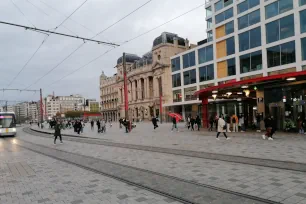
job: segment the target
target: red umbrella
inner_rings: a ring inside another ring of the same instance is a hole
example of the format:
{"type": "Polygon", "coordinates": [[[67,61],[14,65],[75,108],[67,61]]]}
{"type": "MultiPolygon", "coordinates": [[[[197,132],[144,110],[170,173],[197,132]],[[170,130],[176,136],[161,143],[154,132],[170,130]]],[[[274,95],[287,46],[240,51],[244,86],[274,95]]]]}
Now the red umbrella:
{"type": "Polygon", "coordinates": [[[175,113],[168,113],[169,116],[173,118],[176,118],[177,122],[178,121],[182,120],[183,117],[179,114],[175,113]]]}

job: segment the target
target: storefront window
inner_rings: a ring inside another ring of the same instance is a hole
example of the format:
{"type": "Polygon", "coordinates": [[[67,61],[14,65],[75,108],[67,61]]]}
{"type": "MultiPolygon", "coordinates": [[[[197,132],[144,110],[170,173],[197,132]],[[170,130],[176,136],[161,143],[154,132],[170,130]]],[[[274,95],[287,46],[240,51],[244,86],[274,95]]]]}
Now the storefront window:
{"type": "Polygon", "coordinates": [[[193,70],[185,71],[184,74],[184,85],[188,85],[191,84],[196,83],[196,71],[194,68],[193,70]]]}
{"type": "Polygon", "coordinates": [[[277,15],[293,9],[293,0],[280,0],[268,5],[265,9],[266,13],[266,19],[273,17],[277,15]]]}
{"type": "Polygon", "coordinates": [[[193,66],[195,66],[195,53],[194,51],[189,53],[188,53],[184,55],[183,56],[183,68],[187,68],[193,66]]]}
{"type": "Polygon", "coordinates": [[[301,41],[302,55],[302,60],[306,60],[306,38],[302,38],[301,41]]]}
{"type": "Polygon", "coordinates": [[[180,57],[178,57],[171,60],[172,69],[172,73],[173,72],[180,70],[180,57]]]}
{"type": "Polygon", "coordinates": [[[181,89],[173,91],[173,102],[181,102],[182,100],[182,98],[181,89]]]}
{"type": "Polygon", "coordinates": [[[302,33],[306,32],[306,10],[302,10],[304,11],[300,11],[300,28],[301,26],[300,30],[301,28],[301,33],[302,33]]]}
{"type": "Polygon", "coordinates": [[[278,20],[272,22],[266,25],[266,29],[267,43],[270,43],[293,36],[294,36],[294,17],[293,15],[289,15],[278,20]]]}
{"type": "Polygon", "coordinates": [[[291,42],[290,42],[279,45],[269,48],[267,48],[268,66],[269,68],[272,67],[288,64],[296,62],[295,51],[295,42],[293,41],[291,42]]]}
{"type": "Polygon", "coordinates": [[[173,87],[177,87],[181,86],[181,74],[180,73],[172,75],[172,87],[175,88],[173,87]]]}
{"type": "Polygon", "coordinates": [[[195,87],[191,87],[189,88],[185,88],[184,90],[184,94],[185,98],[184,96],[185,101],[196,100],[197,98],[198,97],[193,94],[197,91],[197,88],[195,87]]]}
{"type": "Polygon", "coordinates": [[[199,68],[199,81],[201,82],[211,80],[215,79],[214,78],[214,67],[212,63],[211,65],[205,66],[199,68]]]}

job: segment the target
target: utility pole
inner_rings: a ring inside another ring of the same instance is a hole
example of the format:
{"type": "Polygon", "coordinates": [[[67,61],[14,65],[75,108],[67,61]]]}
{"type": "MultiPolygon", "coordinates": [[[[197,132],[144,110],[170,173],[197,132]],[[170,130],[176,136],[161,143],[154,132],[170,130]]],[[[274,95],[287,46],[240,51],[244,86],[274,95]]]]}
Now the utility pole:
{"type": "Polygon", "coordinates": [[[8,108],[8,101],[6,101],[5,104],[6,104],[5,107],[5,112],[7,112],[8,108]]]}
{"type": "Polygon", "coordinates": [[[125,105],[125,117],[128,121],[129,120],[128,105],[128,94],[127,81],[127,77],[126,62],[126,55],[127,54],[123,53],[122,64],[123,62],[123,67],[124,83],[124,89],[125,105]]]}
{"type": "Polygon", "coordinates": [[[40,89],[40,108],[41,116],[40,121],[41,119],[41,125],[43,122],[43,103],[42,99],[43,101],[42,94],[42,89],[40,89]]]}
{"type": "Polygon", "coordinates": [[[159,80],[159,95],[160,109],[160,121],[161,125],[163,121],[163,115],[162,117],[163,112],[162,105],[162,79],[160,75],[159,80]]]}

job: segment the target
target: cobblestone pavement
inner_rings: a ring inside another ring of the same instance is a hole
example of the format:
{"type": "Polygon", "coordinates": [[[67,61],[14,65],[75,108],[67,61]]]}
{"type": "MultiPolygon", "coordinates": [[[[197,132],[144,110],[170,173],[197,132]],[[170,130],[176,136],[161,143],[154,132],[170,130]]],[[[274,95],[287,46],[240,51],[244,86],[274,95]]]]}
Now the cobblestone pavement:
{"type": "MultiPolygon", "coordinates": [[[[114,142],[161,147],[187,150],[208,152],[257,158],[306,163],[305,154],[306,156],[306,136],[291,135],[287,135],[283,133],[276,133],[274,141],[263,140],[260,135],[248,136],[248,133],[242,135],[240,134],[228,133],[232,140],[225,140],[221,134],[219,141],[215,140],[215,132],[207,132],[189,131],[180,124],[179,128],[181,132],[171,132],[171,124],[168,123],[159,125],[161,126],[157,129],[155,131],[150,123],[139,123],[136,128],[129,134],[124,133],[124,130],[118,128],[119,124],[114,124],[111,129],[108,125],[106,134],[98,134],[95,130],[91,131],[88,123],[84,131],[81,135],[91,137],[105,139],[114,142]]],[[[76,135],[71,129],[69,130],[64,130],[63,133],[76,135]]],[[[46,128],[42,130],[52,132],[52,130],[46,128]]],[[[37,128],[37,126],[33,126],[33,128],[37,128]]]]}
{"type": "Polygon", "coordinates": [[[288,204],[299,203],[299,204],[306,203],[306,173],[293,171],[283,170],[272,168],[241,164],[197,158],[186,157],[182,156],[151,152],[99,145],[89,144],[67,141],[62,145],[52,146],[52,139],[45,138],[23,134],[21,139],[35,143],[45,145],[67,151],[102,159],[139,168],[145,169],[188,180],[238,192],[258,197],[288,204]]]}
{"type": "Polygon", "coordinates": [[[179,203],[177,202],[150,192],[118,181],[57,160],[23,149],[16,145],[7,141],[7,139],[0,139],[0,204],[36,204],[40,203],[47,204],[102,204],[124,204],[129,203],[133,204],[137,203],[142,204],[146,203],[159,204],[179,203]]]}

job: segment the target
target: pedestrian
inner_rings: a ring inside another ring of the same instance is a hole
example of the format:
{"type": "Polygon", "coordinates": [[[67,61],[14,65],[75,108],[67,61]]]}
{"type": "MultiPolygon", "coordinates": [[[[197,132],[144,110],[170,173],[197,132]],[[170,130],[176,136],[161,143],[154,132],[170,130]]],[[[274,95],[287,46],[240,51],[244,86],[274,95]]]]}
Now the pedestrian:
{"type": "Polygon", "coordinates": [[[209,122],[210,126],[208,130],[211,131],[213,131],[214,119],[213,115],[211,115],[209,119],[209,122]]]}
{"type": "Polygon", "coordinates": [[[241,132],[245,132],[244,119],[243,115],[241,115],[239,119],[239,125],[241,128],[241,132]]]}
{"type": "Polygon", "coordinates": [[[172,127],[171,133],[172,131],[173,133],[174,127],[177,131],[178,132],[179,132],[177,126],[177,121],[175,117],[172,118],[172,124],[173,122],[172,127]]]}
{"type": "Polygon", "coordinates": [[[61,125],[59,121],[57,121],[55,126],[54,139],[54,146],[56,143],[57,137],[61,138],[60,139],[60,143],[63,144],[62,140],[61,131],[61,125]]]}
{"type": "Polygon", "coordinates": [[[91,120],[91,130],[94,130],[94,122],[95,121],[91,120]]]}
{"type": "Polygon", "coordinates": [[[238,132],[238,125],[239,121],[237,116],[234,114],[233,113],[232,117],[231,121],[232,119],[233,128],[233,132],[238,132]]]}
{"type": "Polygon", "coordinates": [[[216,139],[219,140],[218,136],[219,136],[221,132],[222,132],[227,140],[230,138],[228,136],[227,138],[226,131],[227,128],[225,120],[224,121],[223,116],[220,116],[218,120],[218,124],[217,131],[216,139]]]}
{"type": "Polygon", "coordinates": [[[78,135],[79,133],[79,136],[82,129],[82,125],[81,121],[78,120],[76,123],[76,129],[78,135]]]}
{"type": "Polygon", "coordinates": [[[187,118],[187,127],[189,131],[190,126],[191,126],[190,122],[192,121],[190,121],[191,119],[189,115],[187,118]]]}
{"type": "Polygon", "coordinates": [[[39,128],[40,126],[39,121],[37,124],[39,128]]]}
{"type": "Polygon", "coordinates": [[[225,119],[227,130],[226,128],[227,132],[231,132],[230,130],[230,126],[231,120],[230,122],[231,119],[229,115],[227,114],[226,113],[225,119]]]}
{"type": "Polygon", "coordinates": [[[198,131],[200,131],[201,124],[201,120],[199,116],[198,114],[195,120],[196,123],[198,128],[198,131]]]}
{"type": "Polygon", "coordinates": [[[265,118],[264,123],[265,121],[266,134],[261,136],[263,137],[261,138],[266,139],[267,136],[268,138],[268,140],[273,140],[271,133],[272,129],[272,120],[270,115],[269,115],[265,118]]]}
{"type": "Polygon", "coordinates": [[[274,135],[277,129],[277,122],[276,124],[277,121],[273,118],[275,117],[271,116],[271,122],[272,126],[271,133],[271,137],[273,140],[273,135],[274,135]]]}
{"type": "Polygon", "coordinates": [[[126,129],[126,133],[129,133],[129,127],[130,123],[129,125],[130,121],[125,118],[123,121],[123,125],[124,125],[126,129]]]}
{"type": "Polygon", "coordinates": [[[304,134],[303,121],[299,115],[297,122],[298,120],[298,124],[299,132],[300,134],[304,134]]]}
{"type": "Polygon", "coordinates": [[[216,113],[214,121],[216,129],[216,132],[218,127],[218,122],[219,118],[217,114],[216,113]]]}
{"type": "Polygon", "coordinates": [[[99,134],[100,131],[101,124],[99,120],[99,118],[96,123],[98,131],[99,134]]]}
{"type": "Polygon", "coordinates": [[[101,126],[101,131],[99,132],[104,133],[106,132],[106,121],[103,119],[102,119],[100,124],[101,126]]]}
{"type": "Polygon", "coordinates": [[[195,119],[191,116],[190,121],[191,127],[191,131],[195,131],[194,130],[195,119]]]}
{"type": "Polygon", "coordinates": [[[154,130],[158,127],[157,122],[157,118],[153,116],[152,117],[152,123],[154,127],[154,130]]]}
{"type": "Polygon", "coordinates": [[[257,113],[256,116],[257,131],[258,130],[260,130],[260,125],[261,117],[259,113],[257,113]]]}
{"type": "Polygon", "coordinates": [[[119,120],[119,127],[121,130],[122,126],[123,120],[121,117],[119,120]]]}

